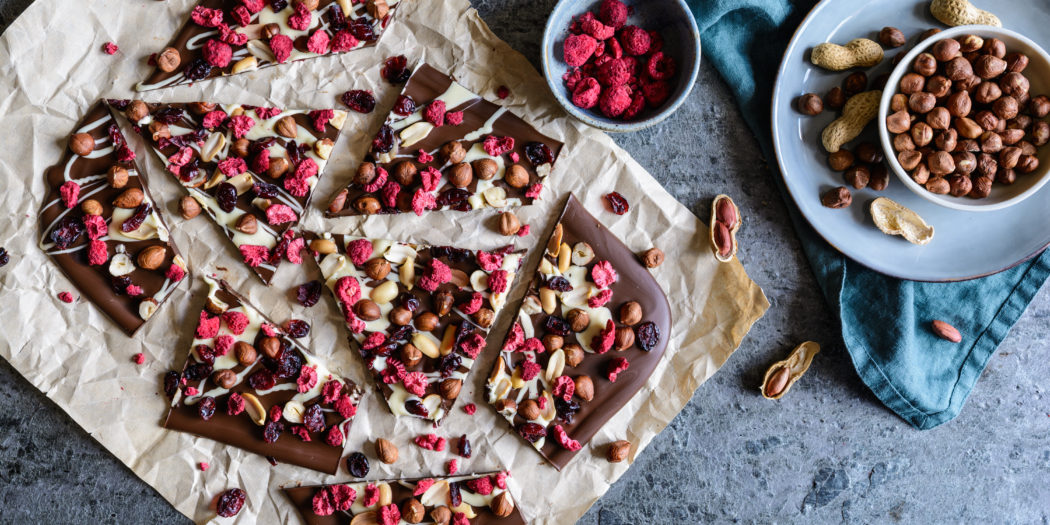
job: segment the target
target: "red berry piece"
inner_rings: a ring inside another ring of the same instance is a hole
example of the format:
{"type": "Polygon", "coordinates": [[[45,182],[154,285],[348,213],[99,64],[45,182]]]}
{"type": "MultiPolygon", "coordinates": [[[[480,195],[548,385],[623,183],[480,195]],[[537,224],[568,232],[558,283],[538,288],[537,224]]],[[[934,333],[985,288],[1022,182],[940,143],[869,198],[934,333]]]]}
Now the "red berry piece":
{"type": "Polygon", "coordinates": [[[352,90],[344,93],[341,98],[342,102],[354,111],[365,114],[370,113],[374,110],[376,103],[374,96],[370,91],[362,90],[352,90]]]}
{"type": "Polygon", "coordinates": [[[219,497],[216,504],[217,514],[222,517],[232,517],[239,513],[245,501],[246,497],[245,491],[239,488],[225,490],[219,497]]]}
{"type": "Polygon", "coordinates": [[[613,212],[618,215],[623,215],[629,211],[629,203],[622,195],[617,192],[611,192],[605,196],[605,197],[613,212]]]}

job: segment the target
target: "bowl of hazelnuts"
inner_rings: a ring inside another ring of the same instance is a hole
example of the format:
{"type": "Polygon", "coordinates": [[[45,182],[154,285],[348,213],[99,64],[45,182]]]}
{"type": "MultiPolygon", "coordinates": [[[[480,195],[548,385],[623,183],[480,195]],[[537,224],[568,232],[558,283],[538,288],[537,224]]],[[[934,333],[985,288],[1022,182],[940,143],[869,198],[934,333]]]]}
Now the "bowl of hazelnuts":
{"type": "Polygon", "coordinates": [[[934,34],[903,56],[891,74],[881,97],[879,112],[879,134],[890,167],[909,189],[930,201],[954,209],[970,211],[992,211],[1013,205],[1036,193],[1050,178],[1050,125],[1046,118],[1050,113],[1050,57],[1040,46],[1016,32],[991,26],[961,26],[934,34]]]}

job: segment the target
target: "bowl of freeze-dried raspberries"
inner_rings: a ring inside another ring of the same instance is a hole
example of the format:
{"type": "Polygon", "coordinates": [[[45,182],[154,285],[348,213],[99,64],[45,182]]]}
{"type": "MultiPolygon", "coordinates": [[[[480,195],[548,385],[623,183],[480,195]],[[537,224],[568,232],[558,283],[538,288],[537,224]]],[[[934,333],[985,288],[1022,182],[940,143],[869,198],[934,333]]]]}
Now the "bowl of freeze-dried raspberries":
{"type": "Polygon", "coordinates": [[[606,131],[623,132],[635,131],[654,125],[671,115],[687,97],[697,77],[700,58],[700,40],[697,25],[684,0],[560,0],[551,13],[544,34],[542,57],[545,77],[559,103],[574,117],[587,124],[606,131]]]}

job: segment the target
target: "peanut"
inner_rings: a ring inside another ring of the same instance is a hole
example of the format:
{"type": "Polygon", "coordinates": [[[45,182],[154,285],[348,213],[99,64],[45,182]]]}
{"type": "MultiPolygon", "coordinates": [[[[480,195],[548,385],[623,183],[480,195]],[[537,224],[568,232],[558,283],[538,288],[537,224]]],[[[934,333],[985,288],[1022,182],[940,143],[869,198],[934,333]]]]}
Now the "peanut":
{"type": "Polygon", "coordinates": [[[822,134],[822,144],[829,153],[837,152],[843,145],[857,137],[863,130],[877,115],[881,94],[880,90],[872,90],[851,97],[844,106],[842,115],[825,128],[822,134]]]}
{"type": "Polygon", "coordinates": [[[1002,27],[1002,23],[994,14],[977,8],[967,0],[932,0],[930,7],[930,12],[939,21],[949,26],[974,25],[985,25],[1002,27]]]}
{"type": "Polygon", "coordinates": [[[855,67],[872,67],[880,63],[883,58],[883,51],[881,46],[876,42],[869,39],[861,38],[849,41],[845,46],[832,43],[822,43],[813,48],[810,57],[811,62],[815,65],[833,71],[841,71],[855,67]]]}

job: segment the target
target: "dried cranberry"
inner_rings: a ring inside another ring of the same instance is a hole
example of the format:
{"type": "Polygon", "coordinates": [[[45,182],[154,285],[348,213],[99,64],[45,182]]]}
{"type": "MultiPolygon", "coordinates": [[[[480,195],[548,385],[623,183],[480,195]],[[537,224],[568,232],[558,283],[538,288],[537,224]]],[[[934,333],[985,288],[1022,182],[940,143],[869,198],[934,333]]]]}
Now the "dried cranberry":
{"type": "Polygon", "coordinates": [[[622,215],[628,212],[629,208],[629,205],[627,201],[622,195],[617,192],[611,192],[604,197],[610,205],[613,212],[618,215],[622,215]]]}
{"type": "Polygon", "coordinates": [[[397,300],[400,305],[410,311],[414,312],[418,309],[420,305],[420,301],[415,295],[407,291],[400,294],[397,300]]]}
{"type": "Polygon", "coordinates": [[[214,350],[210,346],[201,344],[196,346],[195,350],[202,362],[206,363],[210,365],[214,365],[214,361],[216,356],[214,350]]]}
{"type": "Polygon", "coordinates": [[[137,207],[132,215],[121,224],[121,231],[126,233],[137,230],[141,226],[152,211],[152,206],[148,202],[144,202],[137,207]]]}
{"type": "Polygon", "coordinates": [[[393,84],[400,84],[406,82],[411,74],[407,67],[407,58],[403,55],[398,55],[387,59],[384,64],[381,73],[384,79],[393,84]]]}
{"type": "Polygon", "coordinates": [[[459,482],[449,482],[449,500],[453,508],[454,507],[459,507],[462,503],[462,497],[459,482]]]}
{"type": "Polygon", "coordinates": [[[284,430],[284,424],[278,421],[268,421],[263,428],[263,438],[266,443],[275,443],[283,432],[284,430]]]}
{"type": "Polygon", "coordinates": [[[49,237],[55,244],[57,248],[62,249],[68,248],[78,240],[85,230],[84,224],[77,218],[71,215],[67,215],[59,222],[51,232],[49,237]]]}
{"type": "Polygon", "coordinates": [[[461,366],[462,359],[458,353],[453,352],[439,359],[438,368],[441,374],[441,377],[445,378],[450,376],[454,372],[461,366]]]}
{"type": "Polygon", "coordinates": [[[545,144],[540,142],[530,142],[525,147],[526,156],[534,166],[539,166],[545,164],[549,164],[554,162],[554,158],[552,150],[545,144]]]}
{"type": "Polygon", "coordinates": [[[127,108],[130,104],[131,100],[127,99],[107,99],[107,103],[111,106],[118,110],[123,110],[127,108]]]}
{"type": "Polygon", "coordinates": [[[200,381],[210,376],[213,370],[213,366],[210,363],[195,363],[187,366],[184,372],[185,378],[189,381],[200,381]]]}
{"type": "Polygon", "coordinates": [[[275,144],[277,140],[275,137],[267,137],[251,142],[249,148],[249,154],[254,155],[265,149],[269,148],[275,144]]]}
{"type": "Polygon", "coordinates": [[[359,18],[349,22],[348,29],[355,38],[360,41],[370,41],[375,39],[374,31],[371,24],[364,20],[359,18]]]}
{"type": "Polygon", "coordinates": [[[470,458],[472,454],[472,447],[466,435],[464,433],[459,439],[457,443],[457,453],[462,457],[466,458],[470,458]]]}
{"type": "Polygon", "coordinates": [[[276,185],[260,181],[253,183],[252,190],[257,197],[265,199],[272,199],[277,198],[279,191],[276,185]]]}
{"type": "Polygon", "coordinates": [[[110,139],[113,144],[114,148],[118,148],[126,144],[123,135],[120,131],[119,127],[115,123],[110,125],[107,131],[108,135],[110,139]]]}
{"type": "Polygon", "coordinates": [[[169,106],[155,112],[152,116],[154,120],[170,125],[178,122],[182,119],[184,112],[181,108],[169,106]]]}
{"type": "Polygon", "coordinates": [[[417,399],[411,399],[406,401],[404,405],[406,410],[411,414],[416,416],[425,418],[429,415],[428,411],[421,401],[417,399]]]}
{"type": "Polygon", "coordinates": [[[236,207],[238,194],[235,186],[227,182],[223,182],[217,187],[215,196],[219,206],[224,212],[229,213],[233,211],[236,207]]]}
{"type": "Polygon", "coordinates": [[[660,341],[661,334],[659,328],[652,321],[640,324],[635,330],[637,343],[642,350],[648,352],[654,349],[660,341]]]}
{"type": "Polygon", "coordinates": [[[274,12],[279,12],[286,8],[288,4],[287,0],[269,0],[270,5],[274,12]]]}
{"type": "Polygon", "coordinates": [[[172,370],[167,372],[164,377],[164,392],[169,398],[174,397],[175,394],[181,381],[181,374],[177,371],[172,370]]]}
{"type": "Polygon", "coordinates": [[[310,325],[306,321],[295,319],[290,319],[284,323],[284,328],[288,335],[293,338],[301,338],[307,336],[310,330],[310,325]]]}
{"type": "Polygon", "coordinates": [[[346,461],[348,472],[353,476],[357,478],[363,478],[367,476],[369,472],[369,462],[366,456],[360,452],[354,452],[347,457],[346,461]]]}
{"type": "Polygon", "coordinates": [[[271,456],[265,456],[266,460],[272,465],[270,466],[277,466],[278,462],[275,457],[271,456]]]}
{"type": "Polygon", "coordinates": [[[410,115],[416,111],[416,104],[413,98],[407,95],[401,94],[396,101],[392,111],[396,114],[402,116],[410,115]]]}
{"type": "Polygon", "coordinates": [[[222,517],[232,517],[239,513],[245,501],[246,497],[245,491],[239,488],[233,488],[225,491],[219,496],[216,505],[217,514],[222,517]]]}
{"type": "Polygon", "coordinates": [[[470,261],[473,257],[473,253],[469,250],[448,246],[444,246],[440,247],[432,248],[432,256],[437,257],[447,257],[452,262],[456,263],[470,261]]]}
{"type": "Polygon", "coordinates": [[[569,323],[562,317],[554,315],[549,315],[544,322],[544,328],[547,332],[555,334],[563,337],[568,335],[572,332],[569,323]]]}
{"type": "Polygon", "coordinates": [[[208,421],[213,417],[216,409],[216,404],[214,398],[210,396],[205,396],[199,400],[197,408],[198,408],[198,414],[203,420],[208,421]]]}
{"type": "Polygon", "coordinates": [[[376,103],[375,99],[371,92],[363,90],[352,90],[344,93],[341,98],[342,102],[351,109],[360,113],[368,114],[374,110],[376,103]]]}
{"type": "Polygon", "coordinates": [[[394,133],[392,129],[389,125],[384,124],[374,138],[372,144],[372,149],[378,153],[384,153],[388,152],[393,148],[394,142],[394,133]]]}
{"type": "Polygon", "coordinates": [[[573,287],[567,279],[561,276],[551,276],[544,285],[548,288],[555,291],[564,292],[572,291],[573,287]]]}
{"type": "Polygon", "coordinates": [[[471,193],[469,190],[461,188],[450,188],[438,194],[436,199],[436,203],[439,207],[443,207],[447,206],[452,207],[459,205],[463,203],[468,203],[471,193]]]}
{"type": "Polygon", "coordinates": [[[180,167],[179,168],[179,178],[182,180],[187,182],[197,177],[200,169],[200,162],[198,158],[194,157],[186,164],[180,167]]]}
{"type": "Polygon", "coordinates": [[[320,405],[318,404],[313,404],[305,410],[302,418],[303,424],[310,432],[318,433],[324,431],[326,427],[324,415],[320,405]]]}
{"type": "Polygon", "coordinates": [[[248,380],[249,386],[255,390],[260,391],[264,391],[272,389],[276,383],[273,373],[266,369],[260,369],[249,376],[248,380]]]}
{"type": "Polygon", "coordinates": [[[520,436],[528,441],[533,443],[546,436],[546,432],[543,426],[536,423],[525,423],[518,426],[516,429],[520,436]]]}
{"type": "Polygon", "coordinates": [[[211,73],[213,66],[202,57],[198,57],[193,60],[186,68],[184,71],[186,77],[191,80],[201,80],[207,78],[211,73]]]}
{"type": "Polygon", "coordinates": [[[400,345],[396,344],[398,343],[389,339],[388,341],[377,347],[371,350],[373,354],[379,356],[387,356],[391,355],[394,351],[399,349],[400,345]]]}
{"type": "Polygon", "coordinates": [[[288,230],[270,253],[269,263],[276,264],[287,251],[289,245],[294,235],[292,231],[288,230]]]}
{"type": "Polygon", "coordinates": [[[414,334],[415,330],[410,326],[406,325],[398,328],[392,332],[388,338],[388,341],[395,342],[406,341],[414,334]]]}
{"type": "Polygon", "coordinates": [[[560,397],[555,397],[555,405],[556,411],[560,418],[567,424],[572,424],[575,416],[580,409],[580,404],[573,400],[565,401],[560,397]]]}
{"type": "Polygon", "coordinates": [[[298,352],[286,349],[276,361],[276,366],[273,370],[275,377],[279,379],[292,379],[297,378],[301,371],[303,364],[303,360],[298,352]]]}
{"type": "Polygon", "coordinates": [[[329,26],[333,33],[347,28],[347,20],[345,15],[339,5],[335,4],[331,4],[328,11],[329,26]]]}
{"type": "Polygon", "coordinates": [[[297,287],[297,300],[303,307],[312,307],[318,302],[322,291],[323,284],[318,280],[315,280],[302,284],[297,287]]]}
{"type": "Polygon", "coordinates": [[[296,141],[292,140],[287,143],[285,147],[286,151],[288,155],[289,162],[293,165],[297,165],[302,161],[301,149],[296,141]]]}
{"type": "Polygon", "coordinates": [[[114,292],[119,295],[125,294],[128,287],[133,284],[129,276],[125,275],[120,276],[116,276],[111,279],[111,286],[114,292]]]}
{"type": "Polygon", "coordinates": [[[1,247],[0,248],[0,267],[1,267],[9,263],[9,256],[5,248],[1,247]]]}

